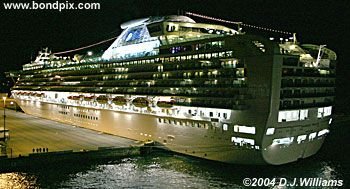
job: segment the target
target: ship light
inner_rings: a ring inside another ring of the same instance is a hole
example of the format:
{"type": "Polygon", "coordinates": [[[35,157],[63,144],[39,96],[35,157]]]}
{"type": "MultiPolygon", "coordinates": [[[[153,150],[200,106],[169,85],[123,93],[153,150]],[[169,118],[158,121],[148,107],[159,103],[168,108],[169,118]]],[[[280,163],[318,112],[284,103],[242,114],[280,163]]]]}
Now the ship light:
{"type": "Polygon", "coordinates": [[[314,139],[315,138],[317,133],[315,132],[314,132],[309,135],[309,139],[310,141],[314,139]]]}
{"type": "Polygon", "coordinates": [[[158,97],[158,101],[160,101],[171,102],[172,100],[172,98],[170,97],[158,97]]]}
{"type": "Polygon", "coordinates": [[[226,131],[228,130],[228,124],[224,123],[223,126],[223,130],[226,131]]]}
{"type": "Polygon", "coordinates": [[[242,146],[247,144],[254,145],[255,143],[254,139],[243,138],[239,137],[231,137],[231,142],[232,142],[238,145],[242,146]]]}
{"type": "Polygon", "coordinates": [[[328,129],[324,129],[320,131],[319,130],[318,135],[319,137],[328,133],[329,133],[329,130],[328,129]]]}
{"type": "Polygon", "coordinates": [[[246,126],[238,125],[234,125],[234,132],[244,133],[251,134],[255,134],[256,132],[256,130],[254,126],[246,126]]]}
{"type": "Polygon", "coordinates": [[[305,139],[306,141],[307,135],[301,135],[297,137],[297,140],[298,144],[302,143],[305,139]]]}
{"type": "Polygon", "coordinates": [[[273,135],[275,131],[275,128],[268,128],[266,132],[266,135],[273,135]]]}
{"type": "Polygon", "coordinates": [[[286,138],[281,138],[275,139],[273,140],[272,145],[288,145],[292,143],[294,139],[294,137],[284,137],[286,138]]]}
{"type": "Polygon", "coordinates": [[[88,56],[92,56],[93,54],[93,52],[92,51],[88,51],[87,54],[88,56]]]}
{"type": "Polygon", "coordinates": [[[330,118],[329,122],[329,126],[332,122],[332,118],[330,118]]]}

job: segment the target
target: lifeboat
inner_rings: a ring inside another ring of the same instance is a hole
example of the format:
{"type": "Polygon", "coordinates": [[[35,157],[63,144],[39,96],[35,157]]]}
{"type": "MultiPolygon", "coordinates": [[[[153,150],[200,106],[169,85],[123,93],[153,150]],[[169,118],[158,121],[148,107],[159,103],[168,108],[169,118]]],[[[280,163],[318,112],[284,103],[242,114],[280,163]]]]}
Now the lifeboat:
{"type": "Polygon", "coordinates": [[[158,101],[157,104],[158,107],[166,108],[170,108],[173,107],[175,101],[158,101]]]}
{"type": "Polygon", "coordinates": [[[157,102],[157,106],[163,108],[169,108],[173,107],[174,103],[175,105],[175,100],[173,98],[169,97],[159,97],[157,102]]]}
{"type": "Polygon", "coordinates": [[[94,101],[96,98],[96,96],[85,96],[83,97],[84,101],[94,101]]]}
{"type": "Polygon", "coordinates": [[[79,96],[68,96],[67,98],[70,100],[79,100],[83,97],[81,95],[79,96]]]}
{"type": "Polygon", "coordinates": [[[44,93],[36,93],[35,96],[38,97],[43,97],[44,95],[44,93]]]}
{"type": "Polygon", "coordinates": [[[126,105],[127,101],[124,97],[120,96],[116,96],[118,97],[113,98],[112,102],[116,105],[121,105],[119,106],[126,105]]]}
{"type": "Polygon", "coordinates": [[[148,107],[149,103],[149,102],[146,98],[142,97],[139,97],[135,98],[132,102],[133,105],[137,107],[142,107],[140,108],[148,107]]]}
{"type": "Polygon", "coordinates": [[[98,96],[96,99],[98,103],[105,104],[108,102],[108,97],[104,95],[100,95],[102,96],[98,96]]]}

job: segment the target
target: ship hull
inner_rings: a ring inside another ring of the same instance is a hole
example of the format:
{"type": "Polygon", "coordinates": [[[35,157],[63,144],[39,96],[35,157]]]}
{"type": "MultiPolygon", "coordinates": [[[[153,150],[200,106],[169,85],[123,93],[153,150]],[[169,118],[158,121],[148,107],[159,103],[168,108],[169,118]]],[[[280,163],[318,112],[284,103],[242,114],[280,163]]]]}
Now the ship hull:
{"type": "Polygon", "coordinates": [[[88,107],[64,105],[37,101],[19,99],[15,100],[25,113],[35,116],[94,130],[140,141],[155,141],[159,147],[179,153],[211,160],[229,163],[246,164],[282,164],[292,162],[302,158],[308,157],[316,153],[322,145],[324,138],[301,144],[293,144],[287,147],[282,148],[269,146],[259,149],[245,148],[245,147],[233,145],[231,138],[232,134],[216,130],[163,123],[158,121],[164,117],[153,115],[148,115],[140,113],[134,113],[103,109],[87,108],[88,107]],[[281,157],[276,159],[270,157],[281,157]]]}

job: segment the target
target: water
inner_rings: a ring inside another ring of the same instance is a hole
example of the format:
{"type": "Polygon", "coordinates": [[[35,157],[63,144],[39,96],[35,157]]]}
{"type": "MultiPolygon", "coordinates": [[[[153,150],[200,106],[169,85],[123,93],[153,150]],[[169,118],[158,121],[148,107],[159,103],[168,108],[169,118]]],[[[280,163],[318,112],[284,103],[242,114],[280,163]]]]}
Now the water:
{"type": "MultiPolygon", "coordinates": [[[[292,179],[301,177],[343,180],[344,186],[338,188],[349,188],[350,175],[350,163],[344,152],[348,149],[347,143],[341,143],[348,139],[349,128],[341,126],[327,138],[325,145],[317,155],[299,162],[280,166],[256,166],[232,165],[204,160],[176,154],[160,152],[141,157],[133,157],[110,161],[86,162],[67,164],[50,165],[50,167],[39,167],[29,170],[23,170],[19,172],[5,173],[0,174],[0,188],[111,188],[220,188],[245,188],[241,181],[246,177],[278,178],[282,177],[292,181],[292,179]]],[[[294,188],[292,187],[276,187],[266,187],[269,188],[294,188]]]]}
{"type": "Polygon", "coordinates": [[[314,161],[318,159],[313,158],[297,163],[288,165],[275,167],[267,166],[246,166],[230,165],[207,161],[173,154],[158,153],[143,157],[126,158],[110,162],[93,162],[88,164],[56,165],[21,172],[7,173],[0,174],[0,188],[244,188],[242,181],[244,177],[266,177],[270,178],[277,177],[285,177],[288,179],[296,177],[317,177],[325,179],[345,179],[344,168],[339,162],[314,161]]]}

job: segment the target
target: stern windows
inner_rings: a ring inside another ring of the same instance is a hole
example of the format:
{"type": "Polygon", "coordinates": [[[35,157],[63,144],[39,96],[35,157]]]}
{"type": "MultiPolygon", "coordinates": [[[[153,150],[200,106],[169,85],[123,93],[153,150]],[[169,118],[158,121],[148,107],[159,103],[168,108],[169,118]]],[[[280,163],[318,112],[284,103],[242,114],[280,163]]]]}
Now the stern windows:
{"type": "Polygon", "coordinates": [[[278,122],[282,122],[295,121],[299,120],[299,110],[294,110],[290,111],[280,111],[278,117],[278,122]]]}
{"type": "Polygon", "coordinates": [[[308,116],[308,110],[300,110],[300,120],[305,120],[308,116]]]}
{"type": "Polygon", "coordinates": [[[304,120],[308,118],[308,110],[306,109],[304,110],[295,110],[283,111],[279,111],[278,118],[278,122],[286,122],[293,121],[304,120]]]}
{"type": "Polygon", "coordinates": [[[222,126],[224,131],[227,131],[228,129],[228,124],[224,123],[223,126],[222,126]]]}
{"type": "Polygon", "coordinates": [[[312,132],[309,136],[309,139],[310,141],[314,139],[315,138],[316,138],[317,133],[315,131],[313,134],[312,132]]]}
{"type": "Polygon", "coordinates": [[[238,145],[242,146],[245,145],[252,145],[252,147],[255,143],[256,142],[252,139],[237,137],[231,137],[231,141],[238,145]]]}
{"type": "Polygon", "coordinates": [[[234,132],[242,133],[251,134],[255,134],[256,132],[256,131],[255,127],[251,126],[244,126],[238,125],[234,125],[234,132]]]}
{"type": "Polygon", "coordinates": [[[292,143],[293,143],[294,137],[285,137],[287,138],[282,138],[274,139],[272,143],[272,145],[288,145],[292,143]]]}
{"type": "Polygon", "coordinates": [[[307,136],[308,135],[301,135],[297,137],[297,140],[298,144],[299,144],[306,140],[307,136]]]}
{"type": "Polygon", "coordinates": [[[331,115],[332,110],[332,106],[328,106],[330,107],[325,107],[324,110],[324,116],[328,116],[331,115]]]}
{"type": "Polygon", "coordinates": [[[275,131],[275,128],[268,128],[266,132],[266,135],[273,135],[275,131]]]}
{"type": "Polygon", "coordinates": [[[319,137],[328,133],[329,133],[329,130],[328,129],[324,129],[318,132],[318,137],[319,137]]]}
{"type": "Polygon", "coordinates": [[[326,107],[318,108],[318,113],[317,117],[320,118],[328,116],[330,116],[332,112],[332,106],[328,106],[330,107],[326,107]]]}

